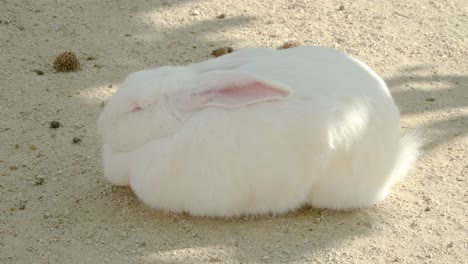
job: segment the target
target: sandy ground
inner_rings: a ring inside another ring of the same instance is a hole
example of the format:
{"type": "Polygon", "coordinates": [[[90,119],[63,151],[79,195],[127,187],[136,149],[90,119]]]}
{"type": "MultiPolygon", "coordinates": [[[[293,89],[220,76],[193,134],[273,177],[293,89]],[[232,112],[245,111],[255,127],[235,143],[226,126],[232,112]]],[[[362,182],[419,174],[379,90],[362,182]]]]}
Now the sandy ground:
{"type": "Polygon", "coordinates": [[[205,262],[252,263],[468,263],[468,14],[467,0],[437,1],[416,0],[374,1],[293,0],[183,1],[0,0],[0,263],[190,263],[205,262]],[[396,186],[388,199],[373,208],[347,213],[341,213],[308,208],[287,215],[236,219],[210,219],[161,213],[144,207],[128,188],[112,187],[103,179],[96,126],[102,103],[114,93],[118,85],[129,72],[160,65],[189,63],[209,58],[212,49],[229,45],[235,49],[258,46],[276,47],[289,40],[298,41],[304,45],[334,46],[348,52],[367,63],[386,79],[402,112],[402,130],[421,127],[427,137],[425,152],[407,178],[396,186]],[[74,51],[82,63],[82,70],[70,73],[55,73],[51,63],[57,55],[68,50],[74,51]],[[52,120],[58,120],[62,126],[56,130],[49,127],[52,120]],[[81,142],[73,144],[73,137],[81,138],[81,142]],[[225,19],[215,18],[224,12],[225,19]],[[42,70],[41,76],[31,70],[42,70]]]}

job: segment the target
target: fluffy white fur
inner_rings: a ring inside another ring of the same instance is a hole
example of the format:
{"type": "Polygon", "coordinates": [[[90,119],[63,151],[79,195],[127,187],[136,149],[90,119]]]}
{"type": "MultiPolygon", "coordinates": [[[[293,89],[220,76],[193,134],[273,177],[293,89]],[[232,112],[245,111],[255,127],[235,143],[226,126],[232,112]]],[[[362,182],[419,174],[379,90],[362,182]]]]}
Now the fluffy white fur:
{"type": "Polygon", "coordinates": [[[233,216],[247,214],[282,213],[306,204],[318,207],[344,210],[370,206],[384,199],[395,182],[407,173],[418,154],[418,139],[413,136],[400,137],[399,112],[383,80],[364,64],[335,49],[315,47],[301,47],[279,51],[268,49],[246,49],[196,64],[176,67],[163,67],[131,74],[111,99],[98,120],[98,129],[103,138],[104,174],[112,183],[122,185],[129,184],[139,198],[147,205],[164,210],[207,216],[233,216]]]}

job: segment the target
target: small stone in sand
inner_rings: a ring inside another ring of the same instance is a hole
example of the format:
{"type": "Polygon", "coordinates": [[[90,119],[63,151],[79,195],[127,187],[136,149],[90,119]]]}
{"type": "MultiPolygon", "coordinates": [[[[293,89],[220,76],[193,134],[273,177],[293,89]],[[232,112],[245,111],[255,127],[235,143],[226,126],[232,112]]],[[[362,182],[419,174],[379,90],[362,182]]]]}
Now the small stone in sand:
{"type": "Polygon", "coordinates": [[[338,11],[343,11],[345,9],[344,5],[340,5],[338,9],[338,11]]]}
{"type": "Polygon", "coordinates": [[[63,53],[56,57],[56,58],[53,63],[54,69],[58,72],[69,72],[78,70],[81,68],[79,60],[73,52],[68,51],[63,53]]]}
{"type": "Polygon", "coordinates": [[[34,181],[34,186],[38,186],[43,184],[44,180],[42,177],[36,177],[34,181]]]}
{"type": "Polygon", "coordinates": [[[284,42],[282,46],[279,47],[279,49],[287,49],[296,47],[300,46],[300,43],[296,41],[286,41],[288,42],[284,42]]]}
{"type": "Polygon", "coordinates": [[[216,17],[219,19],[224,19],[226,16],[224,13],[219,15],[216,17]]]}
{"type": "Polygon", "coordinates": [[[433,97],[429,97],[424,100],[427,102],[434,102],[435,100],[435,98],[433,97]]]}
{"type": "Polygon", "coordinates": [[[50,123],[50,127],[53,128],[59,128],[60,127],[60,123],[57,121],[53,121],[50,123]]]}
{"type": "Polygon", "coordinates": [[[34,72],[38,75],[44,75],[44,72],[40,70],[36,69],[32,70],[32,72],[34,72]]]}
{"type": "Polygon", "coordinates": [[[234,51],[232,47],[221,47],[223,48],[219,48],[212,51],[211,54],[212,56],[217,57],[230,53],[234,51]]]}
{"type": "Polygon", "coordinates": [[[73,138],[73,143],[75,143],[76,144],[81,142],[82,140],[80,138],[76,137],[73,138]]]}

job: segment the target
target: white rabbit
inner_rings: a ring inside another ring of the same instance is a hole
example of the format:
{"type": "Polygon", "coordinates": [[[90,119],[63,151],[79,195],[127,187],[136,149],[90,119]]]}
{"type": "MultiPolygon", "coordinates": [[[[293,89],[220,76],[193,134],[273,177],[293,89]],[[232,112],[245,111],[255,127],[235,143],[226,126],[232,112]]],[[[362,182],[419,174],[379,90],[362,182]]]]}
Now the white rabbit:
{"type": "Polygon", "coordinates": [[[299,47],[280,51],[268,49],[246,49],[196,64],[175,67],[167,66],[130,74],[109,102],[98,119],[98,130],[103,138],[104,174],[114,184],[129,184],[139,198],[147,205],[164,210],[208,216],[233,216],[247,214],[282,213],[307,204],[317,207],[346,210],[374,205],[386,197],[391,186],[410,169],[418,154],[418,138],[410,135],[401,138],[399,124],[400,114],[383,80],[366,65],[335,49],[318,47],[299,47]]]}

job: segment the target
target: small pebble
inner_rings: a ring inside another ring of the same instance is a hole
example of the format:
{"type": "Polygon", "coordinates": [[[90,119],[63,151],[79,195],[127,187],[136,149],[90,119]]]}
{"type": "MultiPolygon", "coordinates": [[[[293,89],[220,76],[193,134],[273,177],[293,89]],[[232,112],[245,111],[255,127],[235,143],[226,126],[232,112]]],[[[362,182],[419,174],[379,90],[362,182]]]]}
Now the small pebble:
{"type": "Polygon", "coordinates": [[[40,70],[34,69],[36,70],[32,70],[32,72],[34,72],[38,75],[44,75],[44,72],[40,70]]]}
{"type": "Polygon", "coordinates": [[[33,152],[34,151],[38,149],[37,148],[35,145],[31,145],[30,148],[33,152]]]}
{"type": "Polygon", "coordinates": [[[287,49],[296,47],[300,46],[300,43],[296,41],[288,41],[281,44],[283,45],[278,48],[281,49],[287,49]]]}
{"type": "Polygon", "coordinates": [[[60,123],[57,121],[53,121],[50,123],[50,127],[53,128],[59,128],[60,127],[60,123]]]}
{"type": "Polygon", "coordinates": [[[12,170],[16,170],[19,168],[17,166],[13,165],[9,167],[11,171],[12,170]]]}
{"type": "Polygon", "coordinates": [[[451,242],[448,244],[447,245],[448,248],[452,248],[454,246],[454,242],[451,242]]]}
{"type": "Polygon", "coordinates": [[[77,137],[74,137],[73,139],[73,143],[75,143],[76,144],[81,142],[83,140],[77,137]]]}
{"type": "Polygon", "coordinates": [[[127,34],[123,35],[126,37],[131,37],[133,35],[127,34]]]}
{"type": "Polygon", "coordinates": [[[34,186],[38,186],[43,184],[44,180],[42,177],[36,177],[34,182],[34,186]]]}
{"type": "Polygon", "coordinates": [[[430,207],[427,207],[423,210],[427,212],[431,211],[431,208],[430,207]]]}
{"type": "Polygon", "coordinates": [[[219,19],[224,19],[226,16],[224,13],[219,15],[216,17],[219,19]]]}
{"type": "Polygon", "coordinates": [[[89,61],[96,60],[96,57],[92,56],[88,56],[86,59],[89,61]]]}
{"type": "Polygon", "coordinates": [[[232,47],[221,47],[223,48],[219,48],[212,51],[211,54],[212,56],[217,57],[230,53],[234,51],[232,47]]]}
{"type": "Polygon", "coordinates": [[[15,144],[15,149],[19,149],[20,147],[20,145],[19,144],[15,144]]]}
{"type": "Polygon", "coordinates": [[[435,100],[435,98],[433,97],[429,97],[424,100],[427,102],[434,102],[435,100]]]}
{"type": "Polygon", "coordinates": [[[343,11],[345,9],[344,5],[340,5],[338,9],[338,11],[343,11]]]}

